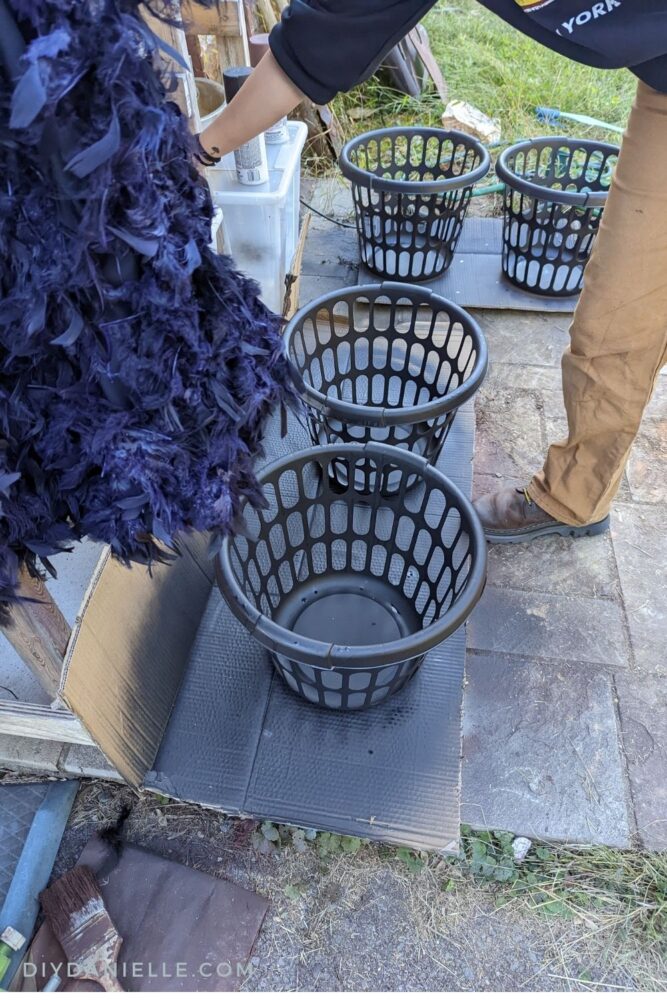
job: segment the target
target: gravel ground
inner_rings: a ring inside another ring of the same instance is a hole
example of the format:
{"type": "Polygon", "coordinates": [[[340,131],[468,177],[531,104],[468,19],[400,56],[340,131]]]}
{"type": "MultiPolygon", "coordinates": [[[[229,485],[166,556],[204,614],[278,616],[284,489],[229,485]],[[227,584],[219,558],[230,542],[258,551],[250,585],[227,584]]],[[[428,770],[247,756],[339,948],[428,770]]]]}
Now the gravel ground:
{"type": "Polygon", "coordinates": [[[264,854],[256,847],[256,824],[185,804],[169,803],[110,784],[91,781],[82,785],[56,864],[56,876],[72,866],[90,835],[116,821],[125,806],[131,809],[123,830],[123,839],[254,890],[272,902],[254,951],[254,972],[243,986],[246,991],[347,991],[351,990],[446,991],[527,991],[660,989],[667,986],[663,970],[641,954],[641,944],[631,939],[622,940],[597,917],[579,921],[539,915],[522,899],[499,903],[499,894],[442,858],[432,857],[416,872],[389,847],[366,845],[355,854],[334,854],[321,859],[315,843],[299,853],[293,846],[264,854]]]}

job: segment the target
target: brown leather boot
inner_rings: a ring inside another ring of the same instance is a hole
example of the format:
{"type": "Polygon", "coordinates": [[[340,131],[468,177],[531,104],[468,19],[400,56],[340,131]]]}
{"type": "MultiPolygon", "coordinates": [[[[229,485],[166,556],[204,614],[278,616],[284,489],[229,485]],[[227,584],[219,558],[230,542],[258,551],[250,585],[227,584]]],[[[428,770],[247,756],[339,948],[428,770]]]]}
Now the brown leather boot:
{"type": "Polygon", "coordinates": [[[550,534],[573,537],[598,535],[609,529],[610,520],[609,515],[597,522],[583,526],[574,526],[558,521],[538,506],[525,489],[510,487],[479,498],[474,505],[482,523],[487,541],[491,543],[515,543],[528,541],[550,534]]]}

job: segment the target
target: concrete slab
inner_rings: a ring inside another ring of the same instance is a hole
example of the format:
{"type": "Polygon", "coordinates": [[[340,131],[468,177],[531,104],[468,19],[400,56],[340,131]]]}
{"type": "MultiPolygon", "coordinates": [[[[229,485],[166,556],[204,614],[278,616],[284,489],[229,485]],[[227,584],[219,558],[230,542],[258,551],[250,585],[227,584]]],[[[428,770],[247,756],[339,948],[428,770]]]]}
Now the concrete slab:
{"type": "Polygon", "coordinates": [[[0,734],[0,770],[4,769],[30,773],[51,774],[58,774],[58,763],[63,748],[63,744],[52,742],[0,734]]]}
{"type": "Polygon", "coordinates": [[[626,673],[615,676],[619,704],[622,739],[628,763],[630,783],[639,837],[646,849],[667,851],[667,677],[639,677],[634,674],[626,673]]]}
{"type": "Polygon", "coordinates": [[[635,663],[643,674],[667,674],[667,537],[665,530],[667,511],[664,507],[622,503],[616,503],[614,510],[611,532],[622,588],[635,663]]]}
{"type": "Polygon", "coordinates": [[[464,695],[462,818],[473,826],[508,830],[530,837],[627,847],[631,841],[622,760],[618,738],[611,677],[607,671],[562,661],[549,663],[490,654],[469,654],[466,667],[467,683],[464,695]]]}
{"type": "Polygon", "coordinates": [[[93,777],[120,782],[124,780],[98,748],[91,746],[83,746],[71,744],[64,746],[59,761],[59,770],[64,774],[75,777],[93,777]]]}
{"type": "Polygon", "coordinates": [[[513,654],[518,656],[620,666],[628,665],[628,654],[621,610],[615,601],[566,596],[487,586],[485,593],[469,620],[468,649],[513,654]]]}

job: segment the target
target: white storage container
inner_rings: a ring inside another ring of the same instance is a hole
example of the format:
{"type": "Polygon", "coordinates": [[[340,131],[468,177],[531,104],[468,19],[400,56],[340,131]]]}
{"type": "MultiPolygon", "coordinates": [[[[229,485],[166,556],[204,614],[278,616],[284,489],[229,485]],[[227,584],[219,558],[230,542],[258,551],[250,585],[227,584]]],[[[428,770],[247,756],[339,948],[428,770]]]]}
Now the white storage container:
{"type": "Polygon", "coordinates": [[[223,226],[226,252],[231,254],[238,269],[257,280],[261,287],[263,301],[276,312],[281,312],[284,293],[284,281],[297,245],[299,225],[300,183],[301,156],[307,135],[305,123],[289,121],[288,126],[289,142],[267,146],[269,180],[265,184],[248,186],[239,183],[236,177],[233,154],[224,157],[220,165],[206,169],[215,205],[223,209],[224,219],[223,226]]]}

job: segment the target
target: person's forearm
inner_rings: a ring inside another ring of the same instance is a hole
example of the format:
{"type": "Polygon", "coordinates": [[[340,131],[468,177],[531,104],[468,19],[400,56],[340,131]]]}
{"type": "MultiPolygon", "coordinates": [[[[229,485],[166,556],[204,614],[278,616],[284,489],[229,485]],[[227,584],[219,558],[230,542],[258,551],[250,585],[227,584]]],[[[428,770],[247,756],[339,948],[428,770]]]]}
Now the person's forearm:
{"type": "Polygon", "coordinates": [[[303,99],[304,95],[289,79],[275,60],[271,52],[267,52],[233,99],[216,119],[201,133],[200,140],[205,150],[215,156],[222,156],[238,148],[271,126],[295,108],[303,99]]]}

